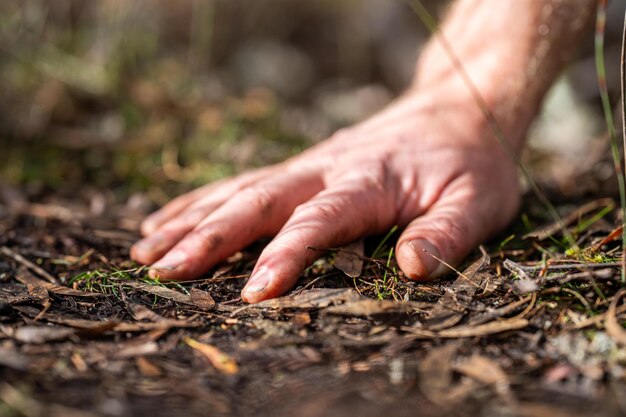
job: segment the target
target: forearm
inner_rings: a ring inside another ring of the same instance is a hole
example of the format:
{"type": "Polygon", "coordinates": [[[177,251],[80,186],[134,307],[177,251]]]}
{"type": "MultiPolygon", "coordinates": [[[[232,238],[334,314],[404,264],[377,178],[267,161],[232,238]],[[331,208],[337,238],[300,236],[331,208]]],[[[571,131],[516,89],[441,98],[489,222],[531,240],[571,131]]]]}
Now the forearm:
{"type": "MultiPolygon", "coordinates": [[[[458,0],[449,12],[441,28],[441,32],[454,51],[475,86],[495,116],[511,144],[517,149],[521,148],[527,128],[538,109],[545,93],[558,75],[576,47],[582,35],[589,32],[597,0],[458,0]]],[[[470,92],[443,46],[441,40],[435,36],[427,46],[418,63],[414,89],[421,90],[431,88],[440,88],[446,93],[470,97],[470,92]]]]}

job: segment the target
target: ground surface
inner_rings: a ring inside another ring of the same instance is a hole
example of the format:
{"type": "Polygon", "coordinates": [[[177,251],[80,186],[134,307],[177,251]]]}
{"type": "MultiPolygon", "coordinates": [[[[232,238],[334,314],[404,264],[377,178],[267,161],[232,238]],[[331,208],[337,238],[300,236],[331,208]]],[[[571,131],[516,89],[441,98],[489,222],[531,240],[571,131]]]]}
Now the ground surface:
{"type": "MultiPolygon", "coordinates": [[[[569,232],[564,233],[532,195],[528,195],[516,223],[443,279],[432,283],[403,282],[390,252],[399,231],[331,251],[304,274],[292,294],[257,306],[244,306],[238,296],[264,242],[234,256],[193,283],[165,284],[147,280],[146,270],[129,262],[128,251],[142,217],[174,196],[211,180],[283,159],[380,109],[412,79],[415,56],[427,33],[403,2],[380,0],[348,2],[270,0],[246,1],[116,1],[26,2],[7,0],[0,3],[0,358],[0,416],[238,416],[446,415],[451,416],[626,416],[626,368],[625,304],[621,295],[619,210],[610,198],[616,194],[606,138],[588,142],[599,130],[596,74],[584,59],[569,88],[587,100],[584,104],[557,94],[534,137],[560,139],[545,150],[527,155],[532,171],[557,206],[569,232]]],[[[621,39],[621,12],[608,14],[618,19],[617,45],[621,39]]]]}
{"type": "Polygon", "coordinates": [[[583,252],[566,257],[558,228],[535,228],[545,220],[532,216],[537,209],[531,199],[526,203],[525,218],[510,230],[516,237],[498,241],[468,263],[462,275],[452,273],[444,280],[426,284],[401,281],[388,254],[392,238],[377,237],[331,254],[314,265],[287,297],[249,307],[241,302],[238,294],[262,244],[237,255],[202,279],[191,283],[163,285],[145,280],[146,272],[128,262],[127,248],[137,236],[123,227],[141,216],[141,211],[128,205],[113,205],[96,217],[85,201],[5,188],[0,221],[0,416],[260,415],[416,415],[416,409],[423,415],[625,415],[625,332],[617,322],[624,320],[626,305],[615,297],[621,285],[617,264],[619,241],[613,241],[613,202],[603,198],[582,206],[566,206],[562,211],[575,213],[565,217],[583,252]],[[522,240],[525,228],[533,229],[536,237],[522,240]]]}

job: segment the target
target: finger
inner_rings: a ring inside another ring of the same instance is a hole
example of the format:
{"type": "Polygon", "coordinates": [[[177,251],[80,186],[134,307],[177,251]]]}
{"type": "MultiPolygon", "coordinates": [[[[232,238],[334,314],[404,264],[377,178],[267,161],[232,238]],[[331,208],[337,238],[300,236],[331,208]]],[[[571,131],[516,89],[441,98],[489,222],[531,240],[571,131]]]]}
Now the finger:
{"type": "Polygon", "coordinates": [[[481,187],[459,183],[426,213],[412,221],[403,232],[396,245],[396,259],[401,270],[411,279],[425,279],[439,276],[450,270],[445,264],[454,265],[461,260],[494,232],[504,227],[515,211],[517,206],[515,200],[508,203],[494,201],[494,194],[480,193],[481,187]]]}
{"type": "Polygon", "coordinates": [[[281,231],[265,249],[261,255],[249,280],[242,293],[242,298],[246,301],[252,303],[281,295],[291,288],[305,268],[320,256],[320,251],[311,248],[322,249],[350,242],[365,234],[381,231],[392,223],[394,210],[384,189],[370,181],[350,180],[338,184],[321,192],[311,200],[298,207],[281,231]]]}
{"type": "Polygon", "coordinates": [[[145,226],[150,233],[131,247],[130,253],[132,259],[143,264],[151,264],[159,259],[188,233],[196,227],[215,210],[236,193],[244,187],[261,180],[268,173],[262,172],[251,176],[246,174],[241,178],[210,184],[195,190],[174,200],[154,215],[156,219],[149,219],[145,221],[156,221],[145,226]]]}
{"type": "Polygon", "coordinates": [[[323,181],[317,173],[310,172],[293,172],[289,175],[273,177],[246,189],[235,195],[217,209],[154,264],[151,269],[150,276],[166,279],[193,279],[204,273],[216,263],[253,242],[261,237],[273,235],[278,231],[298,205],[317,193],[323,186],[323,181]]]}
{"type": "Polygon", "coordinates": [[[203,205],[208,206],[211,202],[215,207],[222,203],[231,196],[243,188],[263,179],[272,173],[279,166],[274,166],[252,171],[231,179],[226,179],[217,181],[198,188],[190,192],[177,197],[160,209],[146,217],[140,226],[142,235],[148,236],[154,233],[165,224],[173,219],[195,203],[201,200],[205,200],[203,205]]]}

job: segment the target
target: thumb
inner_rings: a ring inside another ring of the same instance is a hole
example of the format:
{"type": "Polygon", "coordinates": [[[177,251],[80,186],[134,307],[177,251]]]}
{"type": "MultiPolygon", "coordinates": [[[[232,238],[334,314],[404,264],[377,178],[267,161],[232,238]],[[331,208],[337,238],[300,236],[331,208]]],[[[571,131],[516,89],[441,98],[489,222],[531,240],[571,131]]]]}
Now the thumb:
{"type": "Polygon", "coordinates": [[[396,246],[396,258],[399,266],[408,278],[417,280],[437,277],[450,270],[446,265],[454,265],[488,237],[506,226],[516,212],[519,198],[517,195],[506,202],[500,201],[494,193],[477,193],[478,187],[464,186],[459,185],[456,190],[444,195],[428,212],[412,221],[406,228],[400,237],[396,246]]]}

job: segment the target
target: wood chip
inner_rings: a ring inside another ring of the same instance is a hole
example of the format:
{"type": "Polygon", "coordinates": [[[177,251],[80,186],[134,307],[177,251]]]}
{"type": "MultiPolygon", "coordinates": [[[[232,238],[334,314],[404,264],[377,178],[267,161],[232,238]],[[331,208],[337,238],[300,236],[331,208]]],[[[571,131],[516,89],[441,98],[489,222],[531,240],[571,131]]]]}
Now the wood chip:
{"type": "Polygon", "coordinates": [[[234,359],[229,356],[216,347],[211,345],[199,342],[189,337],[182,339],[187,345],[201,353],[204,357],[208,359],[211,364],[220,372],[227,375],[233,375],[239,372],[238,366],[234,359]]]}

